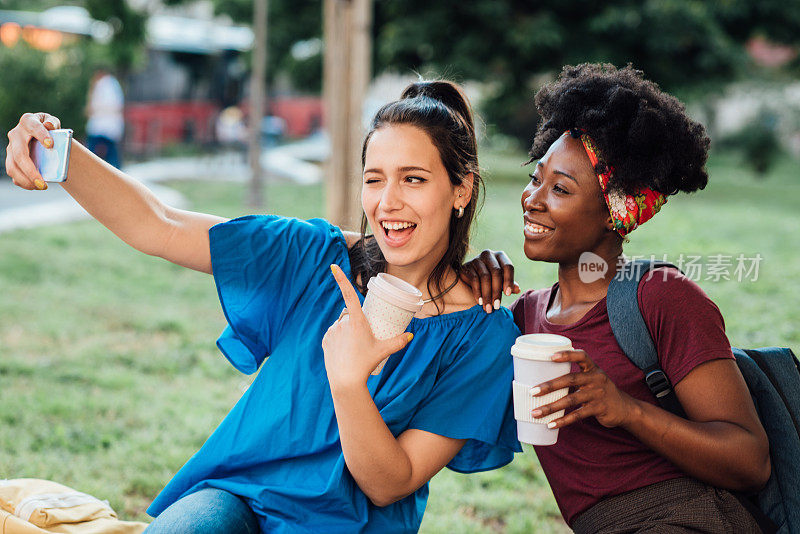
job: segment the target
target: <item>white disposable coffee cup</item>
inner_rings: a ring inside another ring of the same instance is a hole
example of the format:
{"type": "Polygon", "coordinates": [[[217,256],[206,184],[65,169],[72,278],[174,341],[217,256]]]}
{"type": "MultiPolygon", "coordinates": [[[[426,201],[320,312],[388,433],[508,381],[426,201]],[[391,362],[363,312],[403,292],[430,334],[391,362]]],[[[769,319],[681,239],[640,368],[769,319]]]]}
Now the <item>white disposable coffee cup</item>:
{"type": "Polygon", "coordinates": [[[533,409],[557,401],[567,394],[569,388],[563,388],[535,398],[531,393],[532,388],[542,383],[564,375],[570,372],[571,362],[554,362],[551,358],[556,352],[573,349],[571,342],[567,337],[551,334],[527,334],[517,338],[511,350],[513,358],[514,375],[513,388],[514,412],[517,422],[519,442],[542,446],[556,444],[559,430],[546,427],[548,423],[563,416],[564,409],[540,418],[535,418],[530,414],[533,409]]]}
{"type": "MultiPolygon", "coordinates": [[[[368,291],[362,308],[376,338],[383,340],[397,336],[405,331],[414,315],[421,310],[423,305],[421,292],[414,286],[394,276],[384,273],[380,273],[376,276],[371,278],[367,284],[368,291]]],[[[387,361],[383,360],[371,374],[378,375],[387,361]]]]}

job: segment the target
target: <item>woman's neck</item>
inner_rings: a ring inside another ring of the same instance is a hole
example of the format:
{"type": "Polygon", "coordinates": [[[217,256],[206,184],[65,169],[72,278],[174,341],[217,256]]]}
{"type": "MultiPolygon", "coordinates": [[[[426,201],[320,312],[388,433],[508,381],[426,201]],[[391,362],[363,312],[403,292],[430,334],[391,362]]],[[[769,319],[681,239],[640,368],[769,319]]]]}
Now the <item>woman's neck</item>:
{"type": "Polygon", "coordinates": [[[395,266],[387,263],[386,270],[387,273],[402,279],[420,290],[423,295],[423,300],[431,299],[452,285],[457,277],[451,268],[447,268],[438,287],[434,284],[432,284],[429,292],[428,283],[433,269],[423,269],[413,266],[395,266]],[[432,290],[433,294],[429,294],[432,290]]]}
{"type": "Polygon", "coordinates": [[[421,269],[417,267],[407,266],[398,266],[387,264],[386,269],[387,274],[395,276],[416,287],[425,294],[425,287],[431,271],[426,269],[421,269]]]}
{"type": "Polygon", "coordinates": [[[428,290],[428,282],[432,270],[387,265],[386,269],[387,273],[402,279],[418,288],[422,294],[422,300],[436,299],[432,302],[426,302],[416,317],[427,317],[467,309],[475,305],[471,290],[462,282],[458,279],[458,275],[451,268],[447,268],[438,285],[434,284],[428,290]]]}
{"type": "Polygon", "coordinates": [[[560,263],[558,271],[558,292],[560,307],[563,311],[573,307],[589,305],[598,302],[607,295],[609,285],[616,273],[619,261],[622,257],[622,248],[617,246],[593,251],[593,256],[588,260],[582,255],[583,260],[576,263],[560,263]]]}

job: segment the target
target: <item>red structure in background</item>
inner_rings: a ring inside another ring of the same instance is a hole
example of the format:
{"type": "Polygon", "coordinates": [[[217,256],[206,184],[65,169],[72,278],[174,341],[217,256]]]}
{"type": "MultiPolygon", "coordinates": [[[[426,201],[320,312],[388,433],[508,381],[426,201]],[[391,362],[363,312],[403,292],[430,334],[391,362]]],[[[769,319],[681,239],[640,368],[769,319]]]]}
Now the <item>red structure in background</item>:
{"type": "Polygon", "coordinates": [[[219,110],[218,105],[207,101],[188,102],[175,101],[171,102],[138,102],[125,105],[126,145],[133,153],[144,153],[161,148],[166,144],[185,142],[212,143],[214,139],[214,126],[219,110]]]}
{"type": "MultiPolygon", "coordinates": [[[[158,150],[166,145],[186,142],[187,143],[212,144],[216,142],[215,133],[215,125],[220,109],[219,105],[211,101],[172,101],[170,102],[135,102],[126,104],[125,109],[126,131],[126,148],[133,153],[142,154],[158,150]]],[[[323,108],[322,99],[318,97],[299,97],[285,96],[271,99],[269,105],[269,114],[282,118],[286,123],[288,137],[301,137],[309,135],[323,125],[323,108]]],[[[248,109],[246,102],[239,106],[246,115],[248,109]]]]}
{"type": "Polygon", "coordinates": [[[269,104],[270,114],[281,118],[287,122],[287,137],[304,137],[319,129],[324,124],[323,101],[318,97],[278,97],[271,100],[269,104]]]}

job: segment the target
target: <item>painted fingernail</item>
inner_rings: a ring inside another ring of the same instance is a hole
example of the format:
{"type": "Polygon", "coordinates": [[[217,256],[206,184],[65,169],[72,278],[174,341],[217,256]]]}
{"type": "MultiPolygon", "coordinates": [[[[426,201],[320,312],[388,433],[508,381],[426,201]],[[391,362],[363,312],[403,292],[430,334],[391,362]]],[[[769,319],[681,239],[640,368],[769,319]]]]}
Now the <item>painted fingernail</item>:
{"type": "Polygon", "coordinates": [[[500,306],[500,302],[501,303],[499,299],[496,299],[493,304],[493,306],[495,310],[499,310],[500,306]]]}
{"type": "Polygon", "coordinates": [[[560,353],[556,353],[551,356],[551,360],[557,360],[555,361],[562,359],[564,356],[564,354],[559,352],[560,353]]]}
{"type": "Polygon", "coordinates": [[[542,410],[540,409],[536,409],[531,412],[532,413],[532,417],[537,418],[541,417],[542,415],[542,410]]]}
{"type": "Polygon", "coordinates": [[[482,306],[483,306],[483,301],[482,297],[479,297],[478,302],[479,305],[482,306]]]}
{"type": "Polygon", "coordinates": [[[34,182],[35,187],[39,190],[43,190],[47,189],[47,186],[44,181],[40,179],[36,179],[34,182]]]}
{"type": "Polygon", "coordinates": [[[537,395],[541,392],[541,388],[538,386],[536,386],[530,389],[530,394],[533,395],[537,395]]]}
{"type": "Polygon", "coordinates": [[[484,307],[486,313],[491,313],[492,311],[492,306],[490,304],[486,304],[484,307]]]}
{"type": "Polygon", "coordinates": [[[552,421],[547,424],[547,425],[548,428],[552,429],[556,427],[556,423],[553,421],[552,421]]]}
{"type": "Polygon", "coordinates": [[[409,333],[411,332],[407,333],[407,338],[408,342],[410,342],[412,341],[414,336],[413,333],[409,333]]]}
{"type": "Polygon", "coordinates": [[[507,287],[504,292],[506,296],[510,296],[512,292],[512,289],[509,287],[507,287]]]}
{"type": "Polygon", "coordinates": [[[53,146],[53,139],[51,138],[46,138],[44,142],[44,146],[47,148],[52,148],[53,146]]]}

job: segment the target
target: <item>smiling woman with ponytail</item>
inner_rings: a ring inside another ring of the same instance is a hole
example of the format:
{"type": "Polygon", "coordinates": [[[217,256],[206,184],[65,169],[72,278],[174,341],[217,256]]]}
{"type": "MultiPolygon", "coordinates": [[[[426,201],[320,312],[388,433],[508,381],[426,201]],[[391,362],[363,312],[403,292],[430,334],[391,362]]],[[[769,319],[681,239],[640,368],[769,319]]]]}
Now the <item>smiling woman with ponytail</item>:
{"type": "MultiPolygon", "coordinates": [[[[401,99],[383,106],[374,119],[363,146],[362,206],[365,214],[361,234],[343,231],[320,218],[307,221],[275,216],[247,216],[232,220],[166,207],[140,183],[99,160],[75,142],[65,189],[92,214],[132,247],[213,276],[228,325],[216,343],[234,367],[247,374],[258,372],[251,386],[194,456],[182,467],[147,509],[155,518],[147,534],[418,532],[426,504],[429,480],[444,467],[467,473],[497,468],[508,463],[519,448],[510,409],[511,362],[508,353],[518,331],[508,310],[489,316],[473,303],[470,287],[458,278],[482,188],[472,114],[461,89],[448,82],[418,82],[406,88],[401,99]],[[404,334],[387,340],[376,339],[360,306],[367,281],[380,272],[398,277],[419,289],[424,302],[404,334]],[[387,362],[377,376],[370,373],[387,357],[387,362]]],[[[8,171],[18,186],[33,190],[39,177],[30,159],[29,141],[49,139],[45,123],[58,127],[59,120],[46,114],[26,114],[10,135],[8,171]]]]}
{"type": "MultiPolygon", "coordinates": [[[[467,99],[462,90],[454,83],[447,81],[422,81],[410,84],[403,92],[400,99],[384,106],[374,116],[364,142],[362,152],[362,166],[365,165],[366,150],[373,133],[386,125],[399,124],[409,125],[424,130],[438,151],[450,182],[454,186],[461,186],[469,179],[470,190],[467,201],[451,214],[448,232],[448,248],[431,272],[426,284],[429,293],[433,295],[447,290],[448,285],[443,281],[448,272],[460,274],[469,243],[471,227],[483,197],[483,184],[479,167],[473,115],[467,99]]],[[[361,224],[361,239],[351,250],[351,263],[360,280],[359,289],[366,294],[366,281],[382,270],[385,260],[373,236],[367,237],[368,218],[364,213],[361,224]]]]}

